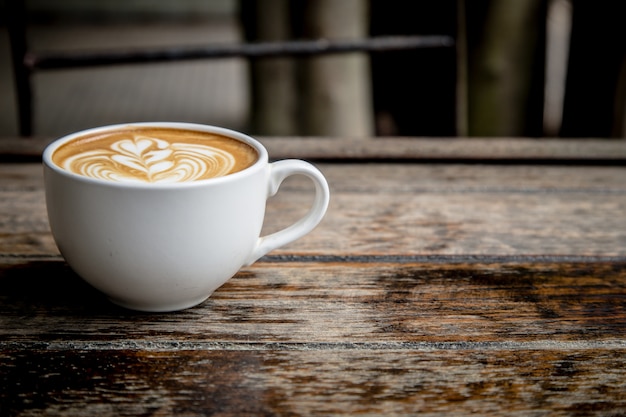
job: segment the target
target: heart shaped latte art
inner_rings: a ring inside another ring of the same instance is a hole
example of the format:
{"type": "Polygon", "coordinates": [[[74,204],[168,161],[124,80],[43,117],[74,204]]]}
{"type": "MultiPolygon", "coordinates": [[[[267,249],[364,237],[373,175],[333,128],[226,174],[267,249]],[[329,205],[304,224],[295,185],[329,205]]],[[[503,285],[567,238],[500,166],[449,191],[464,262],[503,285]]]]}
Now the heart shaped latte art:
{"type": "Polygon", "coordinates": [[[205,144],[179,143],[173,143],[157,138],[137,135],[131,138],[120,139],[105,149],[95,149],[76,154],[65,161],[63,167],[67,170],[83,176],[113,181],[130,182],[163,183],[185,182],[227,175],[235,165],[235,157],[225,150],[205,144]]]}

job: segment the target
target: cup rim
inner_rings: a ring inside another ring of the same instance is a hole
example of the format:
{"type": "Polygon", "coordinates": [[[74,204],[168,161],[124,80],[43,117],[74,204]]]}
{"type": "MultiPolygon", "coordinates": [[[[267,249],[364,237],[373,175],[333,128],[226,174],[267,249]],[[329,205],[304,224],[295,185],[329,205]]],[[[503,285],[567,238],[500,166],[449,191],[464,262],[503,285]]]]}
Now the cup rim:
{"type": "Polygon", "coordinates": [[[83,182],[122,188],[147,189],[161,189],[184,188],[235,181],[239,178],[250,175],[259,170],[268,163],[268,153],[265,147],[257,140],[246,134],[232,129],[206,124],[187,122],[164,122],[132,122],[98,126],[70,133],[54,140],[46,146],[42,154],[42,161],[46,167],[59,174],[83,182]],[[60,146],[81,136],[113,130],[130,128],[134,127],[149,127],[193,130],[218,134],[239,140],[253,147],[258,152],[258,158],[253,164],[240,171],[224,176],[186,182],[164,183],[124,182],[109,181],[102,179],[83,176],[63,169],[52,161],[52,155],[60,146]]]}

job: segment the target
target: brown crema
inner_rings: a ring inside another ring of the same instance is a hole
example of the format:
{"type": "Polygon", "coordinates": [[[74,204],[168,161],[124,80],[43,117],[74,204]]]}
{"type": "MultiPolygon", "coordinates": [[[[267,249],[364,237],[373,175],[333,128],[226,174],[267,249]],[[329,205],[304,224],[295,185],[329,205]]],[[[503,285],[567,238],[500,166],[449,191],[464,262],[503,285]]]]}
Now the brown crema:
{"type": "Polygon", "coordinates": [[[60,146],[52,156],[53,162],[63,169],[82,176],[120,182],[168,183],[196,181],[227,175],[243,170],[252,165],[258,160],[258,153],[253,147],[237,139],[209,132],[163,127],[128,127],[80,136],[60,146]]]}

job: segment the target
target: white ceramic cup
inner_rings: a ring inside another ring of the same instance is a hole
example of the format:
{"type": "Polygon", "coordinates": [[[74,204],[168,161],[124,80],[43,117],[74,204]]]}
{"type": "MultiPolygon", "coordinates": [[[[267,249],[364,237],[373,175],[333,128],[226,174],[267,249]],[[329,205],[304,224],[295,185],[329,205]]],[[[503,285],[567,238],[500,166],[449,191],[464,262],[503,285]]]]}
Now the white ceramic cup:
{"type": "Polygon", "coordinates": [[[43,153],[44,178],[48,216],[52,234],[61,253],[71,268],[87,282],[105,294],[115,303],[129,309],[158,312],[182,310],[203,302],[219,287],[236,274],[241,267],[250,265],[270,251],[294,241],[313,230],[323,218],[329,202],[329,186],[319,170],[309,163],[301,160],[285,160],[269,163],[267,151],[259,142],[245,134],[222,128],[200,124],[156,122],[130,124],[138,126],[167,127],[216,133],[237,139],[250,145],[258,152],[258,160],[251,166],[239,172],[221,177],[197,181],[169,184],[147,184],[109,181],[77,175],[61,168],[52,161],[52,155],[59,146],[78,137],[99,131],[114,130],[129,124],[105,126],[71,134],[52,142],[43,153]],[[291,226],[267,236],[260,236],[265,214],[266,200],[277,192],[282,181],[290,175],[303,175],[311,179],[315,187],[315,198],[307,214],[291,226]]]}

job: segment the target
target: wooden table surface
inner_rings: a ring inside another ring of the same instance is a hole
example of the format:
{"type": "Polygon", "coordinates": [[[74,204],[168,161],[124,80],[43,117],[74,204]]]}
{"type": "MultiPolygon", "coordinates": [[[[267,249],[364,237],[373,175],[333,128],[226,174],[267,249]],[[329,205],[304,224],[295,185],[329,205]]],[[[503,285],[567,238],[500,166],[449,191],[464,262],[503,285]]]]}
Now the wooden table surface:
{"type": "MultiPolygon", "coordinates": [[[[116,307],[72,273],[63,261],[48,231],[39,158],[45,139],[0,139],[0,416],[131,416],[410,415],[609,416],[626,415],[626,141],[580,140],[382,138],[363,140],[311,138],[261,138],[275,158],[295,157],[314,161],[327,177],[332,192],[328,215],[313,233],[243,269],[202,305],[182,312],[162,314],[137,313],[116,307]]],[[[302,214],[311,198],[311,185],[293,177],[268,204],[266,231],[274,230],[302,214]]]]}

